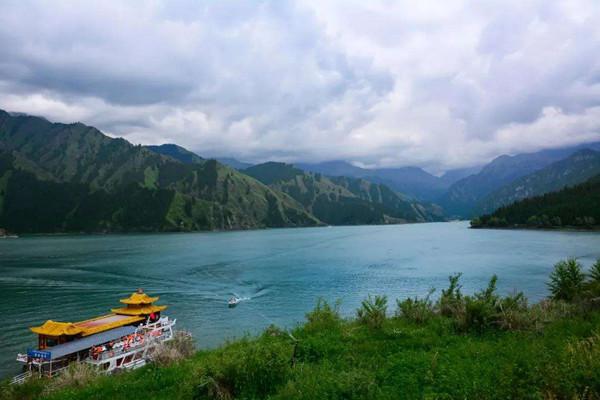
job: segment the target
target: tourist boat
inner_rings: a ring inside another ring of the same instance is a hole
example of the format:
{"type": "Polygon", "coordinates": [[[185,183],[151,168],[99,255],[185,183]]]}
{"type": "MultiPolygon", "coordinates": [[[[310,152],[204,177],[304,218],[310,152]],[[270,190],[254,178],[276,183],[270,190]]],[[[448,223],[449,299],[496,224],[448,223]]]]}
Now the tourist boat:
{"type": "Polygon", "coordinates": [[[75,362],[82,362],[95,366],[101,371],[109,373],[122,369],[134,369],[145,365],[157,345],[173,339],[173,327],[177,321],[161,315],[166,306],[153,304],[160,298],[148,296],[140,289],[129,297],[119,301],[126,306],[112,309],[110,314],[74,323],[48,320],[43,325],[31,328],[32,332],[38,334],[38,349],[29,349],[26,354],[18,354],[17,361],[23,364],[24,372],[13,379],[13,383],[20,383],[34,375],[52,377],[75,362]]]}
{"type": "Polygon", "coordinates": [[[228,307],[232,308],[233,307],[240,303],[241,299],[235,296],[228,300],[228,307]]]}

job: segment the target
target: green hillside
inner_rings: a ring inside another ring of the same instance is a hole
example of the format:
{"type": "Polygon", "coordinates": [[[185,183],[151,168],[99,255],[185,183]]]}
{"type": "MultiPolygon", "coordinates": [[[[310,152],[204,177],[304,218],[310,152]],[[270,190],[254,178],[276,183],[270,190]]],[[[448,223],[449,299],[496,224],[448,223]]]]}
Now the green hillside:
{"type": "Polygon", "coordinates": [[[503,187],[489,195],[480,203],[476,209],[476,214],[485,214],[490,213],[502,206],[510,204],[525,198],[537,196],[581,183],[600,173],[600,152],[588,149],[583,149],[564,159],[551,164],[544,168],[531,174],[518,179],[503,187]]]}
{"type": "Polygon", "coordinates": [[[438,220],[442,218],[440,210],[411,201],[402,197],[384,185],[377,184],[361,179],[342,177],[327,177],[318,173],[305,172],[289,164],[269,162],[248,168],[243,172],[279,191],[288,194],[323,222],[334,225],[361,224],[375,224],[405,222],[420,222],[438,220]]]}
{"type": "Polygon", "coordinates": [[[539,196],[528,198],[500,208],[493,213],[476,218],[471,221],[471,226],[475,228],[486,227],[510,227],[555,228],[570,227],[588,229],[596,229],[600,223],[600,174],[582,184],[539,196]]]}
{"type": "Polygon", "coordinates": [[[3,191],[0,212],[0,226],[14,232],[55,232],[87,230],[147,230],[243,229],[248,228],[316,225],[320,222],[289,196],[276,192],[259,182],[213,160],[194,164],[185,164],[170,157],[160,155],[122,139],[109,138],[96,129],[79,123],[71,124],[52,123],[42,118],[26,116],[16,116],[0,111],[0,151],[3,155],[2,185],[3,191]],[[34,217],[33,208],[38,213],[47,214],[47,221],[34,217]],[[103,207],[93,206],[98,201],[103,207]]]}

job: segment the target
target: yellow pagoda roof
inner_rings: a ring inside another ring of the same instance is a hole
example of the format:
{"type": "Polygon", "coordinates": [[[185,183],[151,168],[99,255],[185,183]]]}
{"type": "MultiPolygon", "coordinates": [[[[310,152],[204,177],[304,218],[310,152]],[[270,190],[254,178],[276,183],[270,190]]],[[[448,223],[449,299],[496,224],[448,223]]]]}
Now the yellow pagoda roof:
{"type": "Polygon", "coordinates": [[[131,294],[129,298],[121,299],[120,302],[125,304],[132,305],[146,304],[150,304],[158,300],[160,297],[151,297],[144,293],[143,293],[142,289],[138,289],[138,291],[132,294],[131,294]]]}
{"type": "Polygon", "coordinates": [[[87,336],[108,330],[132,324],[143,321],[145,317],[137,316],[121,315],[113,314],[109,314],[103,316],[75,323],[76,326],[82,328],[82,336],[87,336]]]}
{"type": "Polygon", "coordinates": [[[48,320],[43,325],[36,327],[30,328],[32,332],[43,335],[51,336],[72,335],[76,335],[82,333],[82,329],[74,324],[69,322],[59,322],[48,320]]]}
{"type": "Polygon", "coordinates": [[[154,312],[158,312],[163,310],[168,307],[163,305],[162,306],[152,305],[143,305],[138,307],[134,306],[134,307],[129,306],[127,307],[117,308],[110,310],[114,313],[122,315],[148,315],[154,312]]]}
{"type": "Polygon", "coordinates": [[[164,310],[168,306],[163,306],[151,305],[160,298],[147,296],[141,289],[134,293],[128,298],[120,300],[128,306],[111,310],[114,313],[74,323],[70,322],[60,322],[49,320],[40,326],[29,328],[35,333],[48,336],[74,336],[76,335],[87,336],[119,327],[133,324],[143,321],[147,315],[164,310]]]}
{"type": "Polygon", "coordinates": [[[46,321],[42,326],[30,328],[34,333],[49,336],[73,336],[77,335],[86,336],[138,322],[145,320],[142,316],[132,314],[124,315],[110,314],[75,323],[67,322],[58,322],[50,320],[46,321]]]}

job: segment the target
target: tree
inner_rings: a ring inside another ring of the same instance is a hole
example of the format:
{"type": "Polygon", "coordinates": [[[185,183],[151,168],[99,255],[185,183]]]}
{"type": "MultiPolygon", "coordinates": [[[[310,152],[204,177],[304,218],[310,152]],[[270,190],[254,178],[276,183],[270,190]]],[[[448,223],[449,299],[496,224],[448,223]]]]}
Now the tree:
{"type": "Polygon", "coordinates": [[[527,221],[527,225],[531,226],[532,227],[536,227],[540,224],[539,219],[536,215],[532,215],[534,216],[529,217],[527,221]]]}
{"type": "Polygon", "coordinates": [[[386,318],[387,306],[387,296],[373,296],[369,295],[367,299],[363,300],[361,306],[357,311],[357,318],[363,323],[374,329],[381,329],[386,318]]]}
{"type": "Polygon", "coordinates": [[[590,278],[592,282],[600,283],[600,260],[599,258],[591,268],[590,271],[590,278]]]}
{"type": "Polygon", "coordinates": [[[581,265],[575,258],[571,258],[565,261],[561,261],[556,264],[553,271],[550,276],[550,280],[547,284],[551,292],[553,299],[558,300],[572,301],[578,298],[581,294],[585,278],[581,265]]]}
{"type": "Polygon", "coordinates": [[[552,226],[554,226],[558,227],[562,226],[562,222],[560,217],[558,216],[554,216],[553,218],[552,216],[551,222],[552,226]]]}

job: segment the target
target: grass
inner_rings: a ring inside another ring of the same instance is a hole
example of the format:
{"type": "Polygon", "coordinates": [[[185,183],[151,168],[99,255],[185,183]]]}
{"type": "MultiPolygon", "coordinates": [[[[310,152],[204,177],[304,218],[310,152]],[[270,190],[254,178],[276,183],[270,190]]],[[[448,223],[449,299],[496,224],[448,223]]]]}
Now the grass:
{"type": "MultiPolygon", "coordinates": [[[[386,298],[372,296],[364,302],[355,319],[343,319],[338,312],[338,306],[320,300],[314,310],[308,313],[305,324],[287,332],[273,326],[257,337],[246,337],[210,351],[200,351],[186,358],[170,357],[167,362],[157,363],[135,371],[109,377],[92,377],[74,370],[74,382],[34,380],[17,387],[2,386],[1,399],[111,399],[132,398],[155,399],[581,399],[600,399],[600,310],[585,303],[569,303],[552,298],[530,307],[521,294],[503,297],[495,293],[496,278],[492,278],[487,288],[471,296],[461,294],[458,277],[451,277],[449,286],[435,303],[428,297],[398,303],[398,310],[388,312],[386,298]]],[[[184,341],[185,349],[189,353],[189,343],[184,341]]]]}

